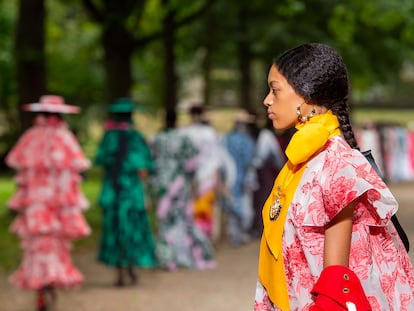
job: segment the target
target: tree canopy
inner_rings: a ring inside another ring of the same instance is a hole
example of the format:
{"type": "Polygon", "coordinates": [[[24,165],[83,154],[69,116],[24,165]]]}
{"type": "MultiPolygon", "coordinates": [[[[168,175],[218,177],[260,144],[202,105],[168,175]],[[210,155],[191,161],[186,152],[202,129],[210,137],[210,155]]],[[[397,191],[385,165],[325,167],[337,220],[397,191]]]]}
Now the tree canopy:
{"type": "MultiPolygon", "coordinates": [[[[211,0],[122,0],[69,0],[65,1],[35,0],[39,5],[44,4],[45,16],[36,16],[38,25],[44,18],[44,28],[30,27],[30,21],[20,9],[35,1],[29,0],[0,0],[0,117],[3,121],[0,130],[3,135],[19,132],[20,128],[10,124],[22,124],[19,108],[28,97],[43,91],[39,85],[31,94],[27,91],[34,79],[41,79],[41,69],[31,74],[21,65],[22,55],[16,52],[16,42],[33,37],[34,32],[44,29],[44,48],[33,46],[24,53],[44,53],[45,67],[44,79],[46,92],[60,94],[70,102],[82,106],[87,115],[93,118],[102,117],[105,110],[95,107],[104,107],[118,96],[131,96],[149,111],[176,109],[180,105],[192,100],[199,100],[212,106],[231,105],[250,107],[260,104],[266,87],[266,73],[272,58],[285,49],[305,42],[314,41],[328,43],[339,50],[348,66],[352,83],[354,101],[364,101],[373,93],[392,99],[398,84],[413,84],[406,73],[401,81],[401,73],[412,70],[414,34],[414,2],[407,0],[348,0],[283,0],[279,1],[261,0],[254,1],[240,0],[217,1],[211,0]],[[30,74],[31,83],[17,78],[30,74]],[[89,109],[100,112],[88,115],[89,109]],[[24,32],[18,32],[19,27],[26,27],[24,32]]],[[[411,87],[404,87],[404,92],[410,92],[411,87]]]]}

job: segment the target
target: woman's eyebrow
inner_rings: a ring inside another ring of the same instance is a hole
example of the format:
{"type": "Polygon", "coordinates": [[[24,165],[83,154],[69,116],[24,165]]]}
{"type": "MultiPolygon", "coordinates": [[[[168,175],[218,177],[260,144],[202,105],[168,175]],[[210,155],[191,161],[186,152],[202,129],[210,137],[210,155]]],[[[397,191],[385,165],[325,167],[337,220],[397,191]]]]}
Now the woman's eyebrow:
{"type": "Polygon", "coordinates": [[[269,81],[268,85],[271,87],[280,86],[280,83],[276,80],[272,80],[270,81],[269,81]]]}

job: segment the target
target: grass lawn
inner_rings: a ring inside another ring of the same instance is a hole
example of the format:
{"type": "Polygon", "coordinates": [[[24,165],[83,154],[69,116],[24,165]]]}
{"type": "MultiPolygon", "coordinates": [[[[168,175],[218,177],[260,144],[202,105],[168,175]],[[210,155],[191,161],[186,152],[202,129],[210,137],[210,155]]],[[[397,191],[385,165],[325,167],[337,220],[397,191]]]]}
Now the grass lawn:
{"type": "Polygon", "coordinates": [[[12,192],[14,191],[15,187],[14,183],[11,181],[11,177],[1,177],[0,180],[0,270],[8,269],[9,268],[15,266],[18,259],[20,255],[19,242],[18,238],[8,232],[8,228],[13,218],[13,216],[6,206],[6,203],[12,192]]]}
{"type": "MultiPolygon", "coordinates": [[[[0,271],[9,271],[16,268],[20,261],[22,252],[19,246],[19,239],[13,234],[8,231],[9,227],[14,218],[13,214],[7,207],[7,202],[15,190],[15,185],[12,179],[12,176],[1,176],[0,179],[0,271]]],[[[89,237],[79,240],[74,243],[74,251],[78,251],[87,248],[96,247],[97,245],[100,234],[101,212],[96,203],[100,188],[100,177],[91,176],[86,178],[85,182],[82,185],[83,190],[90,202],[90,208],[85,212],[85,216],[92,229],[92,233],[89,237]]]]}

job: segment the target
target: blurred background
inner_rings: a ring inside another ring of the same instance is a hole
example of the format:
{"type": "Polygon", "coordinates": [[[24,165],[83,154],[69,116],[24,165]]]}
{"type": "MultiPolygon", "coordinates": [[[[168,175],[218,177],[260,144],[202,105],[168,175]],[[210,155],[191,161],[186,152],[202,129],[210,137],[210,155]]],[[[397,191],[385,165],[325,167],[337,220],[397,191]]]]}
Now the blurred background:
{"type": "MultiPolygon", "coordinates": [[[[42,95],[47,93],[63,95],[67,103],[82,106],[83,113],[69,121],[83,143],[90,145],[95,123],[105,117],[106,108],[116,97],[130,96],[141,106],[143,114],[162,122],[163,110],[184,109],[191,102],[198,101],[211,108],[213,117],[217,110],[234,107],[243,107],[262,111],[262,100],[267,89],[267,71],[273,58],[287,48],[309,41],[320,41],[331,45],[339,50],[348,66],[352,83],[352,100],[356,121],[360,120],[358,114],[369,110],[368,116],[377,119],[383,117],[390,121],[405,122],[410,121],[414,89],[414,2],[407,0],[330,1],[322,0],[297,1],[293,0],[269,1],[225,0],[121,0],[0,0],[0,132],[1,136],[0,155],[4,155],[22,131],[29,125],[30,116],[19,109],[22,104],[35,101],[42,95]],[[410,110],[410,114],[401,113],[402,109],[410,110]]],[[[159,123],[152,122],[141,127],[149,134],[159,127],[159,123]]]]}
{"type": "MultiPolygon", "coordinates": [[[[102,133],[102,122],[106,117],[107,106],[119,97],[131,97],[140,107],[135,116],[137,128],[149,139],[165,124],[164,112],[176,110],[179,114],[179,126],[188,123],[186,109],[195,101],[208,107],[210,121],[218,132],[224,133],[230,129],[234,109],[241,108],[256,111],[264,123],[264,110],[262,101],[267,91],[267,72],[273,58],[283,50],[310,41],[326,43],[336,48],[342,55],[348,67],[352,85],[352,117],[356,128],[361,130],[360,140],[364,137],[363,129],[375,129],[379,136],[393,127],[403,131],[405,135],[395,138],[394,145],[380,144],[377,156],[389,182],[410,181],[414,179],[413,151],[403,142],[410,141],[414,128],[414,2],[409,0],[278,0],[224,0],[0,0],[0,208],[0,271],[8,271],[16,266],[19,257],[18,240],[7,231],[12,218],[7,211],[6,203],[14,189],[11,171],[4,165],[4,158],[23,131],[31,125],[31,116],[21,110],[21,105],[37,101],[42,94],[57,94],[63,96],[67,103],[82,107],[82,114],[67,118],[71,128],[75,132],[87,156],[93,156],[102,133]],[[408,166],[401,166],[396,170],[392,163],[385,167],[386,152],[391,149],[404,152],[408,166]]],[[[94,230],[93,236],[76,244],[78,248],[94,246],[99,235],[100,212],[93,208],[85,214],[94,230]]],[[[88,174],[83,189],[94,206],[99,191],[100,175],[92,169],[88,174]]]]}

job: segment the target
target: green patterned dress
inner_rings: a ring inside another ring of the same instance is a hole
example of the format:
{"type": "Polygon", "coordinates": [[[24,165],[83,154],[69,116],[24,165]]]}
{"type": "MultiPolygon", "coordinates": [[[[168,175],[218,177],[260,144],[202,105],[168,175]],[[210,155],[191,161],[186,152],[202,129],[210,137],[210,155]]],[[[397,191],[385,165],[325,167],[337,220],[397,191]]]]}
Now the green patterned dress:
{"type": "Polygon", "coordinates": [[[112,267],[154,267],[156,264],[154,239],[146,209],[144,187],[138,175],[138,170],[151,170],[153,165],[149,148],[143,136],[130,126],[113,127],[106,131],[98,149],[95,161],[96,165],[103,167],[105,172],[99,202],[103,215],[103,223],[98,260],[112,267]]]}

